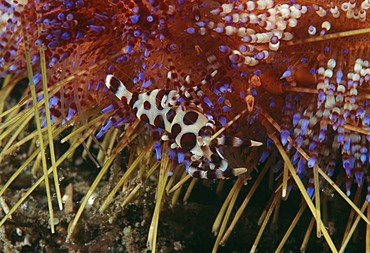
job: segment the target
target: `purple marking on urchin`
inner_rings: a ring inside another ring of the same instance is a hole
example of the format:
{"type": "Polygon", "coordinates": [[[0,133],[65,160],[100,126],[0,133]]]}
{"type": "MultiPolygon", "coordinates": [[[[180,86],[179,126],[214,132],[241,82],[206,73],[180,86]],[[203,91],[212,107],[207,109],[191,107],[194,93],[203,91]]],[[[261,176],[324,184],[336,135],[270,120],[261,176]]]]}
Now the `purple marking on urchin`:
{"type": "Polygon", "coordinates": [[[212,90],[215,95],[219,96],[223,95],[222,94],[218,89],[214,87],[212,90]]]}
{"type": "Polygon", "coordinates": [[[360,171],[359,172],[355,172],[355,178],[358,185],[359,188],[363,183],[363,180],[364,172],[360,171]]]}
{"type": "MultiPolygon", "coordinates": [[[[230,56],[228,57],[231,62],[234,63],[242,63],[240,62],[244,61],[244,57],[238,54],[230,54],[232,55],[228,55],[230,56]]],[[[235,66],[238,67],[242,65],[240,65],[235,66]]]]}
{"type": "Polygon", "coordinates": [[[220,52],[224,53],[231,52],[231,49],[227,46],[221,45],[218,47],[220,52]]]}
{"type": "Polygon", "coordinates": [[[43,42],[41,39],[37,39],[34,43],[36,46],[40,46],[43,42]]]}
{"type": "Polygon", "coordinates": [[[221,117],[218,119],[220,124],[223,126],[225,126],[227,124],[227,120],[226,117],[221,117]]]}
{"type": "Polygon", "coordinates": [[[209,98],[205,96],[203,99],[203,100],[209,107],[213,108],[215,106],[213,104],[209,98]]]}
{"type": "Polygon", "coordinates": [[[112,122],[114,127],[117,128],[118,128],[127,123],[131,121],[131,118],[120,118],[118,119],[114,122],[112,122]]]}
{"type": "Polygon", "coordinates": [[[271,139],[268,139],[266,142],[266,149],[262,154],[259,160],[260,163],[263,163],[271,153],[270,150],[272,146],[273,142],[271,139]]]}
{"type": "Polygon", "coordinates": [[[103,26],[89,25],[88,24],[88,28],[94,31],[99,32],[103,32],[105,29],[105,27],[103,26]]]}
{"type": "Polygon", "coordinates": [[[255,75],[261,75],[262,74],[262,70],[256,70],[252,73],[255,75]]]}
{"type": "Polygon", "coordinates": [[[350,161],[348,155],[343,155],[342,160],[344,170],[345,169],[347,177],[351,175],[351,171],[349,170],[351,170],[350,161]]]}
{"type": "Polygon", "coordinates": [[[116,63],[123,62],[121,61],[126,62],[130,60],[130,57],[126,55],[124,55],[116,59],[116,63]]]}
{"type": "Polygon", "coordinates": [[[312,197],[314,192],[314,188],[310,186],[307,188],[307,193],[310,198],[312,197]]]}
{"type": "Polygon", "coordinates": [[[349,196],[351,195],[351,192],[352,180],[349,179],[352,177],[350,177],[346,180],[345,184],[346,188],[346,195],[349,196]]]}
{"type": "Polygon", "coordinates": [[[166,48],[170,51],[175,50],[177,48],[177,44],[173,43],[174,44],[171,44],[166,48]]]}
{"type": "Polygon", "coordinates": [[[172,149],[169,147],[168,146],[167,153],[167,154],[171,160],[176,159],[174,158],[178,155],[177,154],[176,150],[172,149]]]}
{"type": "Polygon", "coordinates": [[[195,34],[196,33],[196,29],[192,27],[190,27],[185,30],[190,34],[195,34]]]}
{"type": "Polygon", "coordinates": [[[128,44],[126,48],[126,53],[130,54],[131,52],[131,54],[135,52],[133,50],[134,46],[129,44],[128,44]]]}
{"type": "Polygon", "coordinates": [[[308,127],[309,123],[309,119],[303,118],[301,122],[301,130],[300,135],[304,135],[308,127]]]}
{"type": "Polygon", "coordinates": [[[247,72],[243,71],[240,72],[240,77],[244,78],[245,77],[248,75],[247,72]]]}
{"type": "Polygon", "coordinates": [[[242,52],[249,52],[249,48],[245,45],[241,45],[239,48],[239,51],[242,52]]]}
{"type": "Polygon", "coordinates": [[[40,34],[43,35],[50,34],[51,32],[52,31],[48,28],[49,29],[45,29],[41,30],[40,34]]]}
{"type": "Polygon", "coordinates": [[[96,134],[96,138],[99,138],[107,132],[112,125],[113,127],[113,124],[111,120],[109,120],[106,124],[101,127],[100,131],[96,134]]]}
{"type": "Polygon", "coordinates": [[[310,143],[308,149],[311,150],[315,149],[317,147],[317,143],[314,141],[310,143]]]}
{"type": "Polygon", "coordinates": [[[160,142],[156,141],[155,143],[154,141],[154,147],[156,154],[156,156],[157,160],[161,160],[162,156],[161,155],[161,146],[160,142]]]}
{"type": "Polygon", "coordinates": [[[349,79],[347,82],[347,86],[350,87],[347,89],[351,89],[353,85],[353,80],[349,79]]]}
{"type": "Polygon", "coordinates": [[[297,125],[299,121],[301,118],[301,114],[299,113],[295,113],[293,116],[292,123],[293,125],[297,125]]]}
{"type": "Polygon", "coordinates": [[[246,36],[241,39],[243,42],[250,43],[252,39],[251,36],[248,35],[246,36]]]}
{"type": "Polygon", "coordinates": [[[370,75],[367,73],[365,76],[364,80],[367,82],[370,80],[370,75]]]}
{"type": "Polygon", "coordinates": [[[59,60],[59,62],[61,62],[66,59],[70,56],[70,53],[66,52],[64,52],[59,60]]]}
{"type": "Polygon", "coordinates": [[[246,95],[246,92],[245,91],[241,91],[239,95],[241,99],[245,99],[246,95]]]}
{"type": "Polygon", "coordinates": [[[369,202],[370,202],[370,185],[368,188],[367,186],[368,193],[366,197],[366,201],[369,202]]]}
{"type": "Polygon", "coordinates": [[[145,81],[142,85],[143,88],[146,88],[153,84],[153,82],[150,78],[149,80],[145,81]]]}
{"type": "Polygon", "coordinates": [[[95,89],[96,91],[100,90],[101,87],[103,87],[103,82],[101,81],[99,81],[96,86],[95,89]]]}
{"type": "Polygon", "coordinates": [[[9,66],[8,69],[10,71],[15,71],[18,67],[18,65],[13,64],[9,66]]]}
{"type": "Polygon", "coordinates": [[[224,112],[228,112],[232,110],[232,108],[226,105],[222,107],[222,111],[224,112]]]}
{"type": "Polygon", "coordinates": [[[265,53],[264,52],[260,52],[256,54],[255,58],[259,60],[261,60],[265,58],[265,53]]]}
{"type": "Polygon", "coordinates": [[[104,22],[107,22],[108,21],[108,17],[104,15],[102,15],[98,13],[93,13],[94,17],[95,17],[100,20],[104,22]]]}
{"type": "Polygon", "coordinates": [[[107,86],[104,85],[102,91],[104,93],[108,91],[109,90],[107,86]]]}
{"type": "MultiPolygon", "coordinates": [[[[36,83],[40,82],[42,80],[42,76],[41,73],[35,73],[33,77],[33,82],[36,83]]],[[[37,98],[37,100],[40,96],[41,98],[39,99],[43,98],[43,95],[39,95],[37,98]]],[[[39,101],[38,99],[37,101],[39,101]]]]}
{"type": "Polygon", "coordinates": [[[217,27],[212,30],[216,31],[218,33],[222,33],[226,30],[225,29],[224,27],[217,27]]]}
{"type": "Polygon", "coordinates": [[[252,124],[257,120],[257,116],[253,115],[251,115],[247,120],[248,123],[251,124],[252,124]]]}
{"type": "Polygon", "coordinates": [[[177,156],[179,165],[180,164],[182,164],[185,160],[185,153],[181,151],[178,151],[177,156]]]}
{"type": "Polygon", "coordinates": [[[220,85],[219,90],[221,93],[226,93],[228,91],[226,87],[225,86],[221,86],[220,85]]]}
{"type": "Polygon", "coordinates": [[[329,84],[328,87],[328,91],[327,91],[329,96],[330,94],[332,96],[336,94],[334,93],[336,89],[336,85],[334,84],[329,84]]]}
{"type": "Polygon", "coordinates": [[[80,39],[80,38],[84,37],[84,33],[82,31],[78,31],[76,34],[76,39],[80,39]]]}
{"type": "Polygon", "coordinates": [[[156,63],[152,65],[151,70],[153,70],[159,66],[159,63],[156,63]]]}
{"type": "Polygon", "coordinates": [[[57,16],[58,20],[63,21],[65,20],[65,14],[63,13],[59,13],[57,16]]]}
{"type": "Polygon", "coordinates": [[[288,140],[288,138],[290,135],[289,131],[287,130],[281,130],[280,133],[281,137],[281,141],[284,146],[287,142],[288,140]]]}
{"type": "Polygon", "coordinates": [[[278,172],[282,169],[284,165],[284,161],[283,160],[279,160],[274,166],[272,169],[273,173],[277,173],[278,172]]]}
{"type": "Polygon", "coordinates": [[[65,1],[65,3],[66,9],[70,9],[75,7],[75,3],[71,1],[65,1]]]}
{"type": "Polygon", "coordinates": [[[367,159],[367,155],[368,151],[367,147],[361,147],[360,150],[361,156],[360,154],[360,159],[362,163],[365,163],[367,159]]]}
{"type": "Polygon", "coordinates": [[[288,70],[284,72],[281,77],[282,78],[290,77],[291,75],[291,71],[288,70]]]}
{"type": "Polygon", "coordinates": [[[102,110],[101,112],[103,113],[107,113],[115,110],[115,106],[111,104],[112,105],[109,105],[103,109],[102,110]]]}
{"type": "Polygon", "coordinates": [[[322,127],[321,127],[319,131],[319,141],[320,143],[324,141],[326,138],[327,131],[327,127],[326,125],[322,127]]]}
{"type": "Polygon", "coordinates": [[[348,151],[350,150],[351,144],[351,138],[349,137],[346,139],[345,140],[343,146],[343,150],[348,151]]]}
{"type": "Polygon", "coordinates": [[[217,8],[210,11],[210,13],[214,15],[219,15],[221,13],[221,9],[219,8],[217,8]]]}
{"type": "Polygon", "coordinates": [[[50,21],[50,26],[51,26],[55,28],[59,28],[60,27],[62,23],[55,19],[54,19],[50,21]]]}
{"type": "Polygon", "coordinates": [[[344,132],[343,128],[338,128],[337,137],[337,142],[339,143],[343,143],[344,141],[344,136],[343,132],[339,132],[339,130],[343,130],[344,132]]]}
{"type": "Polygon", "coordinates": [[[58,60],[58,58],[54,57],[52,57],[48,65],[49,67],[53,67],[58,60]]]}
{"type": "Polygon", "coordinates": [[[146,72],[140,72],[138,76],[138,80],[143,80],[145,78],[146,74],[146,72]]]}
{"type": "Polygon", "coordinates": [[[344,75],[342,71],[340,70],[336,72],[336,81],[339,85],[340,84],[344,75]]]}
{"type": "Polygon", "coordinates": [[[88,83],[88,88],[86,88],[90,91],[91,90],[93,85],[93,81],[91,79],[88,83]]]}
{"type": "Polygon", "coordinates": [[[134,36],[137,37],[141,36],[141,31],[139,30],[135,30],[133,33],[134,36]]]}
{"type": "Polygon", "coordinates": [[[50,42],[49,44],[48,42],[48,46],[47,44],[48,48],[50,48],[52,49],[58,47],[58,43],[54,42],[50,42]]]}
{"type": "Polygon", "coordinates": [[[75,115],[77,111],[75,111],[77,110],[73,108],[69,108],[66,116],[66,119],[69,120],[75,115]]]}
{"type": "Polygon", "coordinates": [[[66,20],[70,21],[74,19],[74,15],[71,13],[70,13],[66,15],[66,20]]]}
{"type": "Polygon", "coordinates": [[[357,110],[356,111],[356,117],[360,118],[365,112],[365,110],[363,106],[358,106],[357,110]]]}
{"type": "MultiPolygon", "coordinates": [[[[47,122],[45,118],[44,120],[41,124],[40,127],[43,128],[47,125],[47,122]]],[[[62,121],[62,126],[64,124],[62,121]]]]}
{"type": "Polygon", "coordinates": [[[53,40],[54,36],[52,34],[48,34],[45,38],[47,40],[53,40]]]}
{"type": "Polygon", "coordinates": [[[307,162],[306,161],[306,160],[302,158],[298,161],[297,165],[297,169],[296,174],[299,175],[303,172],[304,167],[305,167],[307,162]]]}
{"type": "Polygon", "coordinates": [[[152,53],[151,52],[150,50],[146,48],[144,52],[144,56],[146,57],[150,57],[148,56],[152,53]]]}
{"type": "Polygon", "coordinates": [[[223,97],[219,97],[217,101],[218,105],[219,104],[223,103],[225,99],[223,97]]]}
{"type": "Polygon", "coordinates": [[[46,18],[41,21],[45,26],[49,26],[50,24],[50,19],[46,18]]]}
{"type": "Polygon", "coordinates": [[[264,151],[261,156],[259,160],[260,163],[262,163],[269,157],[271,153],[268,151],[264,151]]]}
{"type": "Polygon", "coordinates": [[[310,158],[307,163],[308,168],[312,168],[314,165],[315,167],[315,165],[317,161],[317,156],[315,155],[311,155],[310,158]]]}
{"type": "Polygon", "coordinates": [[[133,23],[135,23],[139,22],[140,18],[140,16],[138,15],[132,15],[131,14],[130,19],[133,23]]]}
{"type": "Polygon", "coordinates": [[[49,108],[55,107],[58,103],[59,99],[59,97],[55,96],[53,96],[49,98],[49,108]]]}
{"type": "Polygon", "coordinates": [[[330,161],[328,165],[328,170],[327,175],[330,177],[334,174],[335,166],[336,165],[335,162],[330,161]]]}

